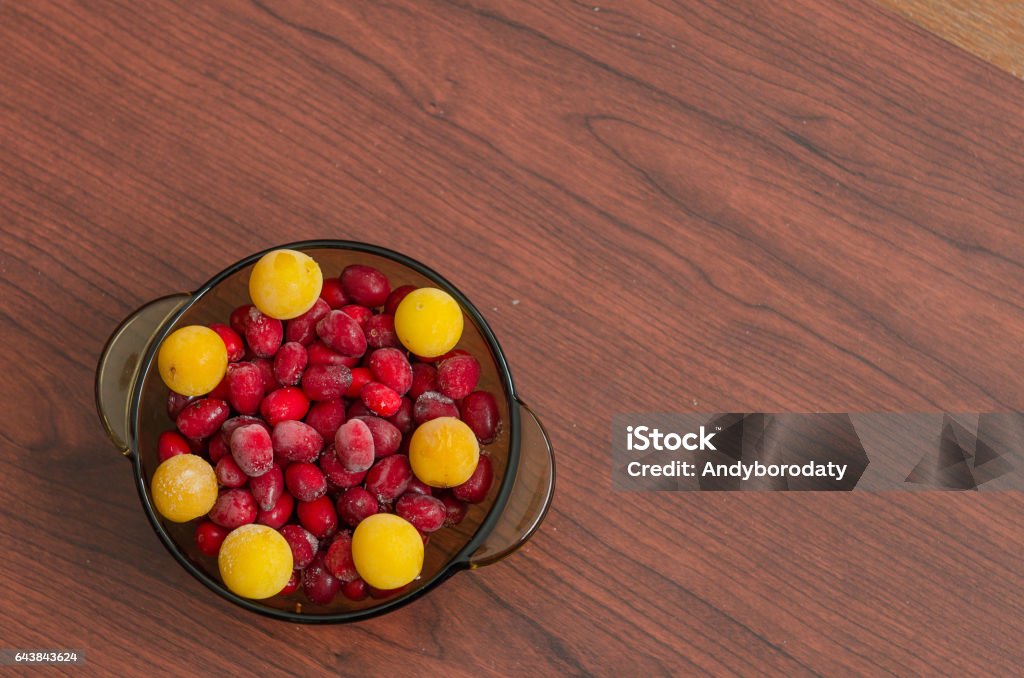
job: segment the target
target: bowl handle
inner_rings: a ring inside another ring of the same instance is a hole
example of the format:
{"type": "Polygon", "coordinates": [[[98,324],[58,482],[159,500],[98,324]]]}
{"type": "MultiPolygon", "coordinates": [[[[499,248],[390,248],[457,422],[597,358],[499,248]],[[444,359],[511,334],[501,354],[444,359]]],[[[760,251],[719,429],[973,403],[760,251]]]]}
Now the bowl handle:
{"type": "Polygon", "coordinates": [[[470,566],[474,568],[495,563],[517,550],[533,535],[543,520],[550,506],[554,492],[555,474],[554,460],[549,438],[538,418],[522,401],[518,401],[522,417],[522,439],[519,467],[514,477],[514,483],[506,505],[494,528],[481,545],[470,557],[470,566]]]}
{"type": "Polygon", "coordinates": [[[130,398],[139,374],[142,359],[159,329],[169,317],[181,308],[190,298],[189,294],[182,293],[163,297],[149,302],[132,313],[114,330],[103,349],[98,365],[95,380],[95,397],[97,413],[112,442],[126,456],[131,456],[131,447],[128,442],[130,398]]]}

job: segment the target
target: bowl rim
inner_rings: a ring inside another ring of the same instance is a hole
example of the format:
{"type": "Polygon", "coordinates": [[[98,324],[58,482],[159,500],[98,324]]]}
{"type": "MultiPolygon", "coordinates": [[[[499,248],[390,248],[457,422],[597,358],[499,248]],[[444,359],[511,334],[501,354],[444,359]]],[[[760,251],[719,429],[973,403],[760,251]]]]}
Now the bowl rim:
{"type": "Polygon", "coordinates": [[[209,589],[236,605],[268,617],[299,623],[324,624],[358,621],[391,612],[423,596],[457,572],[470,567],[470,557],[484,542],[499,521],[510,496],[520,458],[521,430],[520,405],[504,353],[491,328],[481,313],[461,291],[433,269],[402,253],[376,245],[359,241],[328,239],[314,239],[293,242],[268,248],[238,260],[212,277],[191,294],[189,299],[167,319],[154,335],[139,363],[140,367],[130,396],[128,442],[138,494],[150,524],[165,547],[184,569],[209,589]],[[433,577],[414,590],[367,608],[345,612],[313,615],[268,607],[235,594],[201,570],[184,555],[160,523],[148,495],[138,448],[139,414],[143,384],[153,366],[157,349],[179,318],[211,290],[230,276],[272,251],[282,249],[305,250],[319,248],[362,252],[386,258],[408,267],[423,275],[453,296],[475,323],[492,352],[500,381],[507,394],[509,438],[508,460],[503,478],[492,507],[470,539],[433,577]]]}

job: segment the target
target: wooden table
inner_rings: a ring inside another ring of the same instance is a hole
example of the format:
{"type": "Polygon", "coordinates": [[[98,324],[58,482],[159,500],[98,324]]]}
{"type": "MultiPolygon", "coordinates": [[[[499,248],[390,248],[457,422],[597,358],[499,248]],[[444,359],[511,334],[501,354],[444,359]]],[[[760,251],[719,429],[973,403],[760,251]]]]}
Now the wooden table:
{"type": "Polygon", "coordinates": [[[499,1],[302,3],[271,0],[215,3],[98,1],[4,3],[0,8],[0,180],[3,448],[0,646],[84,648],[90,673],[339,673],[345,675],[610,675],[1012,672],[1024,659],[1020,494],[613,494],[610,490],[610,415],[635,410],[972,410],[1023,406],[1024,260],[1024,84],[870,2],[827,0],[673,3],[499,1]],[[244,253],[311,236],[360,239],[411,253],[439,269],[483,308],[509,355],[518,387],[548,425],[560,464],[557,497],[544,527],[520,553],[499,565],[455,577],[433,594],[392,615],[345,627],[300,627],[257,617],[212,596],[167,556],[140,510],[127,463],[109,445],[92,409],[92,379],[98,353],[115,323],[146,299],[196,286],[244,253]]]}

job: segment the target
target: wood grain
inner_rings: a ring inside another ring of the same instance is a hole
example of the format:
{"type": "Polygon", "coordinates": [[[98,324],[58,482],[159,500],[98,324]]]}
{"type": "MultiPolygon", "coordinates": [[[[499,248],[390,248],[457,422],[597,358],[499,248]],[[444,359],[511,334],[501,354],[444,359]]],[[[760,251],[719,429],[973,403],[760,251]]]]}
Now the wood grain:
{"type": "Polygon", "coordinates": [[[892,9],[928,30],[1001,68],[1019,77],[1024,76],[1024,3],[1001,0],[877,0],[882,4],[892,9]]]}
{"type": "Polygon", "coordinates": [[[610,494],[609,416],[618,410],[966,410],[1023,406],[1024,255],[1023,83],[865,1],[790,0],[708,3],[481,0],[308,3],[262,0],[204,4],[154,0],[0,4],[0,275],[2,435],[2,645],[85,648],[88,674],[225,673],[383,675],[568,675],[1013,673],[1024,659],[1021,495],[610,494]],[[505,563],[455,577],[430,596],[394,614],[349,627],[298,627],[251,616],[212,596],[169,559],[142,515],[127,465],[108,444],[92,410],[92,372],[106,336],[126,313],[151,297],[196,286],[245,253],[309,236],[362,239],[407,252],[437,267],[484,309],[508,354],[518,387],[553,435],[560,472],[556,502],[540,533],[505,563]]]}

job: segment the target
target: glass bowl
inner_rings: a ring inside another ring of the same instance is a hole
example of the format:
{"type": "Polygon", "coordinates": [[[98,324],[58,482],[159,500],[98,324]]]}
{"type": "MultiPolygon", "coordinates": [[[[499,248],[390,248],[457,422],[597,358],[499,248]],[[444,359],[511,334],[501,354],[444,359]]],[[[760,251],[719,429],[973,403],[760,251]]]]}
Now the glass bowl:
{"type": "Polygon", "coordinates": [[[503,352],[483,316],[461,292],[430,268],[402,254],[365,243],[317,239],[282,246],[305,252],[319,263],[326,276],[337,275],[347,264],[372,265],[385,273],[393,285],[435,286],[450,293],[461,305],[466,319],[464,334],[458,345],[479,359],[482,369],[479,387],[494,394],[503,423],[496,441],[482,447],[491,455],[496,480],[485,502],[472,506],[461,524],[434,532],[427,546],[422,574],[408,588],[388,598],[351,601],[339,594],[329,606],[311,604],[300,591],[259,601],[241,598],[227,589],[220,580],[216,560],[199,553],[193,538],[195,523],[175,524],[156,514],[148,491],[157,462],[157,436],[174,425],[165,412],[168,392],[157,371],[155,357],[158,346],[167,334],[184,325],[225,322],[233,308],[248,302],[248,279],[251,268],[265,251],[244,258],[217,275],[193,293],[174,294],[154,300],[128,316],[112,334],[101,354],[96,375],[96,401],[98,414],[112,442],[130,460],[143,509],[158,537],[178,563],[216,594],[248,610],[294,622],[317,623],[351,622],[391,611],[427,593],[456,572],[497,562],[516,550],[536,531],[551,503],[554,489],[554,462],[549,440],[539,420],[518,397],[503,352]]]}

